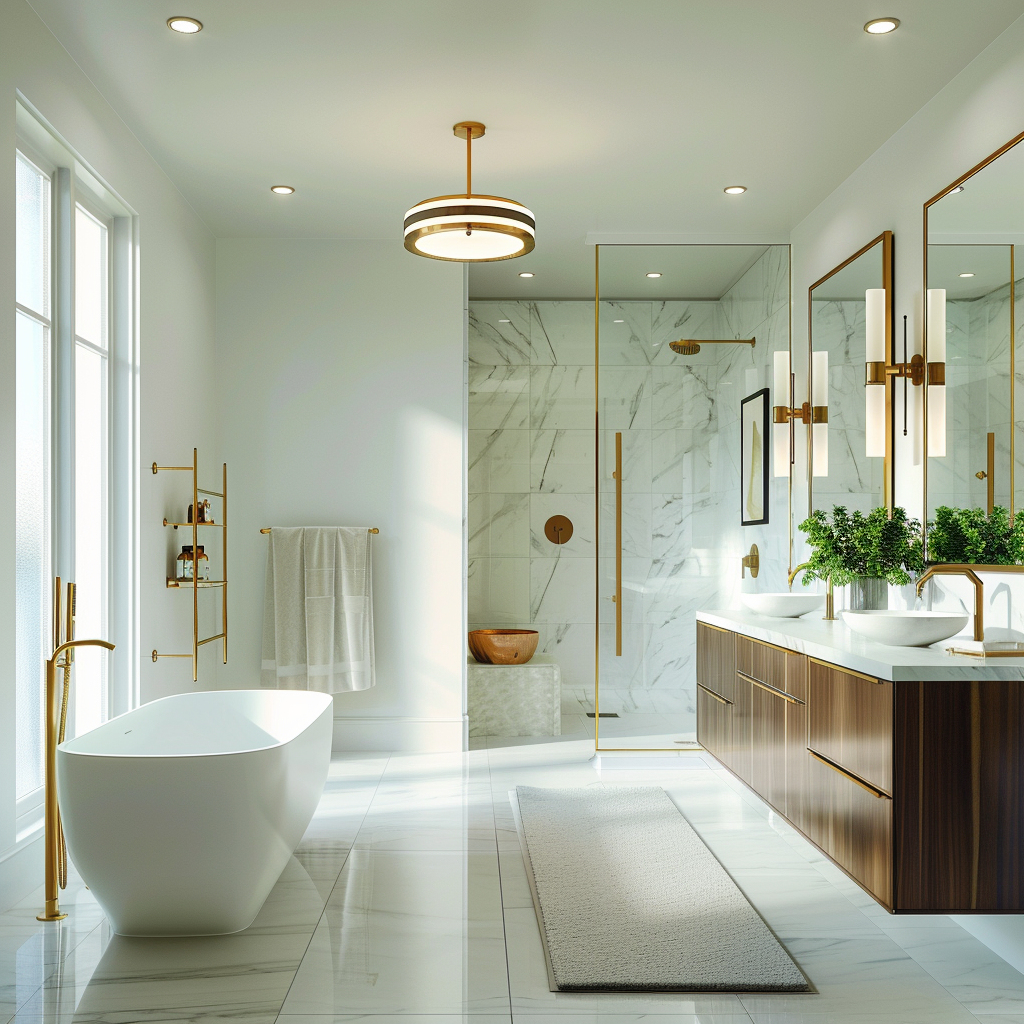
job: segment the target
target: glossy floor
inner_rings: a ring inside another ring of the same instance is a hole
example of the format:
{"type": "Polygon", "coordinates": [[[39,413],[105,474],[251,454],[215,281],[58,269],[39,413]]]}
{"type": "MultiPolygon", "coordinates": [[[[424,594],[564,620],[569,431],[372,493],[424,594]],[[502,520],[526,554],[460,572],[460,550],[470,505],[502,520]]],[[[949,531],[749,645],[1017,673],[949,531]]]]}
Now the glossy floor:
{"type": "Polygon", "coordinates": [[[0,1024],[56,1022],[250,1024],[334,1024],[361,1019],[371,1024],[588,1024],[623,1024],[647,1017],[680,1024],[1024,1024],[1024,978],[948,918],[891,918],[735,780],[697,754],[679,755],[677,770],[595,770],[588,740],[580,733],[546,741],[485,740],[466,755],[339,755],[310,831],[252,927],[240,935],[198,939],[141,940],[112,937],[89,892],[74,878],[63,902],[70,915],[61,925],[36,923],[39,894],[0,918],[0,1024]],[[818,992],[806,995],[562,994],[548,991],[542,948],[506,794],[515,785],[569,786],[654,784],[664,786],[811,978],[818,992]]]}

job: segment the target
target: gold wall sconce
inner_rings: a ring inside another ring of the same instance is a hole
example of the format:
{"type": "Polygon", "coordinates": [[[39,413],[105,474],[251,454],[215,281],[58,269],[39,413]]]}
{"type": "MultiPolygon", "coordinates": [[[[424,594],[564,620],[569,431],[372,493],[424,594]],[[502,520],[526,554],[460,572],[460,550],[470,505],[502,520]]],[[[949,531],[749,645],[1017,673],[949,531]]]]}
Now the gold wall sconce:
{"type": "Polygon", "coordinates": [[[790,476],[795,459],[795,423],[800,422],[811,427],[811,456],[813,476],[828,476],[828,351],[812,352],[811,363],[811,398],[797,407],[795,398],[796,382],[790,367],[790,355],[785,350],[774,353],[774,388],[776,404],[773,408],[773,424],[774,474],[777,478],[790,476]]]}

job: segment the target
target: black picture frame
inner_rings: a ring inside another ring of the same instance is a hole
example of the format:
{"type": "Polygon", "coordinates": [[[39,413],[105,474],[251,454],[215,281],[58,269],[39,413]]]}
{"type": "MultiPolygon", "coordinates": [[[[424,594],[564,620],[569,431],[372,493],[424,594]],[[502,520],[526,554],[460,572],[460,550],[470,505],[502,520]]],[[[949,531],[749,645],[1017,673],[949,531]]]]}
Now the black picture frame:
{"type": "Polygon", "coordinates": [[[769,475],[770,409],[769,388],[763,388],[742,399],[740,413],[740,498],[741,526],[763,525],[769,523],[769,475]]]}

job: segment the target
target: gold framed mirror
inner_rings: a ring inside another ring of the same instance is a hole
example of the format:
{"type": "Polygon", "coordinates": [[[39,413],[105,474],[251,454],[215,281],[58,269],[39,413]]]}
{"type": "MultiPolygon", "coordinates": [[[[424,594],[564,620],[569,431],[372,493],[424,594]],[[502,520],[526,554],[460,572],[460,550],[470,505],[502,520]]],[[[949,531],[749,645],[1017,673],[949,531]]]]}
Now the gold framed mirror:
{"type": "Polygon", "coordinates": [[[1016,354],[1020,340],[1015,306],[1024,295],[1017,277],[1017,248],[1024,244],[1024,209],[1019,184],[1024,171],[1024,133],[1020,133],[924,203],[924,361],[928,367],[923,399],[924,445],[923,520],[926,546],[929,520],[941,506],[953,509],[1007,509],[1011,519],[1020,503],[1016,495],[1017,479],[1024,481],[1024,472],[1018,471],[1018,446],[1016,354]]]}
{"type": "Polygon", "coordinates": [[[809,511],[840,505],[866,512],[883,505],[891,511],[893,501],[894,445],[893,390],[901,381],[907,387],[913,370],[907,360],[896,363],[894,344],[893,232],[886,230],[815,282],[808,288],[808,327],[809,407],[804,418],[808,425],[809,511]]]}

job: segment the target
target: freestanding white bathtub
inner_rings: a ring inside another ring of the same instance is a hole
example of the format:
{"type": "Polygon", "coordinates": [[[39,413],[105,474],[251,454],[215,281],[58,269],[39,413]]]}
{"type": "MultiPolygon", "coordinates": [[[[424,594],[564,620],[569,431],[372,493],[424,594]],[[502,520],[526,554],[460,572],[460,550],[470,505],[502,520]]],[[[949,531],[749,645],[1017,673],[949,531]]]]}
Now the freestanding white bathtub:
{"type": "Polygon", "coordinates": [[[312,818],[328,774],[332,735],[332,696],[310,691],[242,690],[199,692],[172,696],[144,705],[57,747],[58,800],[70,857],[118,934],[137,936],[225,934],[243,930],[252,923],[312,818]]]}

